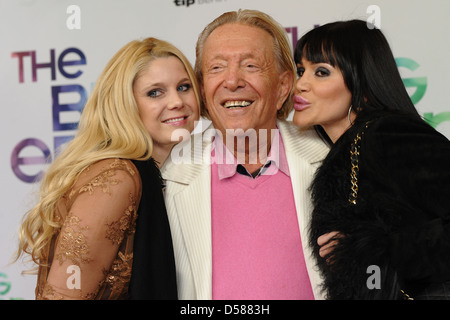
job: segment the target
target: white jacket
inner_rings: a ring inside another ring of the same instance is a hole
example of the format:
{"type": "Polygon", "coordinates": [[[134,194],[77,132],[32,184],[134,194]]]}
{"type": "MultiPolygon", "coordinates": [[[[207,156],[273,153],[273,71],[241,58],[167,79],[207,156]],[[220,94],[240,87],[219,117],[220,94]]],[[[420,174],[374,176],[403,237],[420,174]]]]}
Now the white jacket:
{"type": "MultiPolygon", "coordinates": [[[[176,149],[180,151],[185,143],[189,144],[192,159],[197,159],[191,163],[176,164],[173,157],[169,157],[161,170],[162,176],[166,181],[165,199],[173,240],[177,273],[178,297],[183,300],[208,300],[212,298],[212,266],[211,221],[211,139],[201,139],[201,135],[209,129],[213,129],[212,124],[206,131],[193,136],[191,140],[182,142],[176,149]]],[[[312,207],[308,190],[314,174],[329,150],[325,143],[321,140],[313,129],[301,131],[291,123],[286,121],[278,121],[277,124],[283,140],[290,172],[305,260],[315,299],[323,299],[320,289],[321,279],[312,260],[311,250],[307,236],[307,231],[312,207]]]]}

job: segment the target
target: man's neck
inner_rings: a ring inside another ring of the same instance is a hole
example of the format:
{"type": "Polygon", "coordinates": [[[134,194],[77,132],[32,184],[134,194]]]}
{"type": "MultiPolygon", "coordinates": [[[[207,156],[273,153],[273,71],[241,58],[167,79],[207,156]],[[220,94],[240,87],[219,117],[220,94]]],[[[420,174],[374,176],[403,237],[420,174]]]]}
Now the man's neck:
{"type": "Polygon", "coordinates": [[[273,137],[274,129],[263,129],[258,131],[254,130],[253,134],[237,135],[228,135],[224,137],[224,143],[226,146],[233,154],[238,161],[238,163],[243,165],[249,173],[254,173],[266,164],[268,155],[270,151],[273,137]]]}

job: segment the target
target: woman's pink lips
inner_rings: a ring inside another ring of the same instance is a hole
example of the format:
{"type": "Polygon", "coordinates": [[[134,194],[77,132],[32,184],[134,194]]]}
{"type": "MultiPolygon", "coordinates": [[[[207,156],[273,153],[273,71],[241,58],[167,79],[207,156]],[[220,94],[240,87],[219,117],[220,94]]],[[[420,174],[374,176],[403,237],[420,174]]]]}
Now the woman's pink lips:
{"type": "Polygon", "coordinates": [[[187,120],[188,116],[178,116],[180,117],[175,117],[161,121],[165,124],[176,126],[178,126],[183,125],[187,123],[187,120]]]}
{"type": "Polygon", "coordinates": [[[295,95],[293,99],[294,105],[294,109],[297,111],[301,111],[308,107],[310,104],[310,102],[304,98],[298,95],[295,95]]]}

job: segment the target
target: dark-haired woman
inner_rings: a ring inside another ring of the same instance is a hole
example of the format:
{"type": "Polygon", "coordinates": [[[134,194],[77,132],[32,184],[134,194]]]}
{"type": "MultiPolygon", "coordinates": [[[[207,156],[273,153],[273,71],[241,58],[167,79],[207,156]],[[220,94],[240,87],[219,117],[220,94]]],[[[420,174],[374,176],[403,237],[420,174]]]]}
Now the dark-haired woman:
{"type": "Polygon", "coordinates": [[[368,27],[365,21],[353,20],[327,24],[310,31],[301,38],[296,45],[295,56],[299,77],[295,86],[293,122],[300,127],[315,126],[332,147],[329,154],[318,171],[311,188],[314,206],[311,223],[310,238],[318,265],[324,278],[323,287],[329,299],[450,299],[450,200],[450,141],[421,119],[405,89],[388,42],[380,30],[368,27]]]}

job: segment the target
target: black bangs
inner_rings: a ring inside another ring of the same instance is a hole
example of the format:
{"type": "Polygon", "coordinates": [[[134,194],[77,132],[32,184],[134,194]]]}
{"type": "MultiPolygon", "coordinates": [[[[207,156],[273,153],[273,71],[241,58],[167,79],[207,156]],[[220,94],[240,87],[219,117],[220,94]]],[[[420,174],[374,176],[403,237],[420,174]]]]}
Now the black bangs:
{"type": "Polygon", "coordinates": [[[333,41],[329,41],[326,33],[319,29],[313,29],[302,37],[297,43],[295,51],[294,56],[295,63],[301,63],[302,59],[306,59],[308,61],[312,63],[327,63],[335,67],[337,63],[336,58],[334,54],[333,41]]]}
{"type": "Polygon", "coordinates": [[[341,71],[345,84],[352,95],[352,104],[357,110],[392,110],[406,112],[420,117],[406,90],[387,39],[379,29],[367,25],[366,21],[360,20],[350,20],[348,21],[337,21],[322,25],[309,31],[300,38],[295,46],[294,59],[296,64],[301,64],[302,59],[314,63],[328,63],[341,71]]]}

